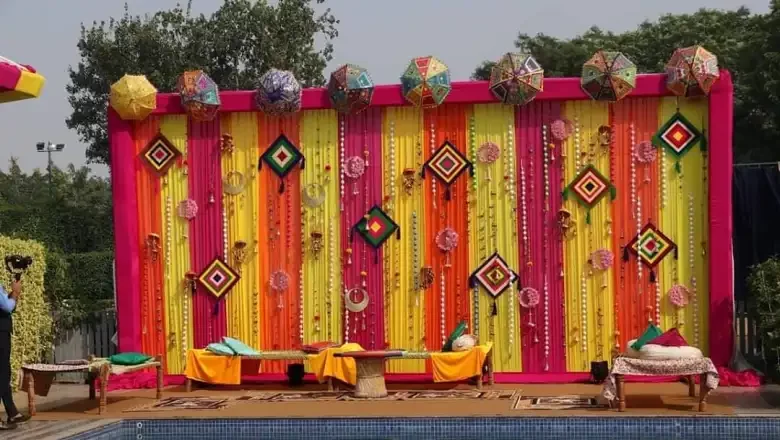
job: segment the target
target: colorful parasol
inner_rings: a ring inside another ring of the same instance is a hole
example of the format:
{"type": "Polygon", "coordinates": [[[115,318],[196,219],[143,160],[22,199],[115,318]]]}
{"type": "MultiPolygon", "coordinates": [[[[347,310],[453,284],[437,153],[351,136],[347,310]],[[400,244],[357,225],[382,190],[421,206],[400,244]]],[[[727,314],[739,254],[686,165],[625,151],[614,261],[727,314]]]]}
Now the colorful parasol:
{"type": "Polygon", "coordinates": [[[219,90],[216,84],[207,74],[200,70],[186,71],[180,76],[177,85],[177,89],[181,97],[182,105],[193,119],[200,121],[209,121],[214,119],[218,111],[220,105],[219,90]]]}
{"type": "Polygon", "coordinates": [[[331,73],[330,79],[328,85],[328,92],[330,100],[334,108],[340,112],[350,114],[358,113],[367,108],[370,104],[373,96],[374,88],[374,84],[366,69],[355,65],[346,64],[331,73]]]}
{"type": "Polygon", "coordinates": [[[635,88],[637,71],[636,65],[620,52],[609,52],[600,50],[593,55],[591,59],[583,65],[581,80],[581,88],[594,100],[614,102],[624,98],[635,88]]]}
{"type": "Polygon", "coordinates": [[[718,58],[701,46],[696,46],[676,49],[666,66],[666,80],[667,88],[677,96],[695,97],[708,95],[713,85],[719,77],[718,58]]]}
{"type": "Polygon", "coordinates": [[[401,77],[402,92],[405,98],[412,104],[418,107],[427,108],[432,108],[442,104],[449,93],[451,89],[451,83],[449,69],[443,62],[432,56],[414,58],[401,77]]]}
{"type": "Polygon", "coordinates": [[[299,83],[292,72],[275,69],[271,69],[262,76],[260,80],[260,84],[255,97],[256,105],[263,111],[271,115],[281,115],[298,112],[301,108],[301,103],[302,91],[299,83]]]}
{"type": "Polygon", "coordinates": [[[543,90],[544,70],[530,54],[516,53],[505,53],[491,70],[490,89],[497,98],[506,104],[519,105],[526,104],[534,99],[538,93],[543,90]]]}
{"type": "Polygon", "coordinates": [[[112,107],[119,115],[123,120],[143,120],[156,109],[157,90],[148,80],[144,75],[130,75],[126,74],[111,86],[110,99],[110,103],[112,107]]]}
{"type": "Polygon", "coordinates": [[[36,70],[30,66],[22,65],[1,56],[0,57],[0,103],[16,101],[32,98],[37,98],[41,92],[45,82],[45,78],[36,72],[36,70]]]}

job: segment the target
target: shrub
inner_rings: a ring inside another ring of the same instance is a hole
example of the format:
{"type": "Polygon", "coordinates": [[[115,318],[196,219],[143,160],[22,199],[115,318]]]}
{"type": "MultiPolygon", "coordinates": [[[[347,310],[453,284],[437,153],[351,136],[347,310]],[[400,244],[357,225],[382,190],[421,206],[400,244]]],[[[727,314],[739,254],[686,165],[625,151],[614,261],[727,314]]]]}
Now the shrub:
{"type": "Polygon", "coordinates": [[[752,267],[747,282],[753,301],[751,302],[752,312],[757,319],[758,333],[762,343],[765,359],[768,369],[774,368],[774,373],[780,373],[778,358],[780,354],[780,258],[774,257],[752,267]]]}

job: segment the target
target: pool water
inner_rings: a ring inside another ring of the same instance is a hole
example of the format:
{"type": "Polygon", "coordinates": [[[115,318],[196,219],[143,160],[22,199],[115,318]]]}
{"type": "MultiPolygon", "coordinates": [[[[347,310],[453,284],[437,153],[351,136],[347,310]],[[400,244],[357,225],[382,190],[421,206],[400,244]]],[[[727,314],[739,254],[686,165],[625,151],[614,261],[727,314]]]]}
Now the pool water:
{"type": "Polygon", "coordinates": [[[125,420],[71,437],[72,440],[121,440],[237,439],[242,440],[257,439],[290,440],[307,439],[330,440],[460,440],[597,440],[607,439],[630,440],[780,440],[780,418],[758,417],[719,417],[705,416],[683,417],[613,417],[534,417],[470,418],[345,418],[323,419],[181,419],[125,420]]]}

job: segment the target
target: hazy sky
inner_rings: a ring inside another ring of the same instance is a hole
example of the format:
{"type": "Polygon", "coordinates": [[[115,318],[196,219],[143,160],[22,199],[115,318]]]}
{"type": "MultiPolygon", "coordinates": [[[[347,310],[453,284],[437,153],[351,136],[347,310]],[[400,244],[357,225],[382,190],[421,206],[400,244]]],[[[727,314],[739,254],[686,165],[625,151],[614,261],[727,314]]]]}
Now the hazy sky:
{"type": "MultiPolygon", "coordinates": [[[[435,55],[449,65],[454,80],[466,80],[477,64],[486,59],[493,59],[510,50],[519,30],[530,34],[543,33],[559,37],[570,37],[581,33],[592,25],[618,32],[633,28],[645,19],[656,19],[660,14],[693,12],[702,7],[730,9],[745,5],[752,11],[762,13],[768,10],[769,0],[592,0],[585,2],[566,0],[521,1],[517,0],[392,0],[380,1],[330,0],[326,4],[341,21],[334,57],[328,70],[349,61],[367,68],[376,83],[395,83],[410,59],[416,56],[435,55]]],[[[45,167],[46,156],[35,151],[35,143],[39,141],[64,142],[68,144],[66,151],[55,155],[55,163],[60,166],[85,163],[84,148],[75,132],[67,129],[64,121],[71,111],[64,88],[68,82],[67,67],[79,62],[76,44],[79,38],[80,24],[122,16],[125,0],[0,0],[0,55],[34,67],[47,78],[42,98],[0,105],[0,168],[5,169],[11,156],[19,157],[23,169],[45,167]]],[[[175,6],[177,0],[127,0],[132,14],[143,14],[175,6]]],[[[212,13],[223,0],[193,0],[194,12],[212,13]]],[[[102,175],[108,174],[105,167],[92,165],[93,170],[102,175]]]]}

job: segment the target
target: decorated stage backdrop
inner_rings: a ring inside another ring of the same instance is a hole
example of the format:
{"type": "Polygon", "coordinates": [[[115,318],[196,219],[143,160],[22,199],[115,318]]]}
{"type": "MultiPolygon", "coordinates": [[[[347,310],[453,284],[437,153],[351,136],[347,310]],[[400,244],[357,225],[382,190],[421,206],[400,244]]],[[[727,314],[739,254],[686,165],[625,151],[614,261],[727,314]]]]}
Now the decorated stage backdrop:
{"type": "MultiPolygon", "coordinates": [[[[151,117],[135,122],[121,120],[112,109],[109,115],[116,230],[119,349],[164,355],[167,373],[182,373],[187,351],[231,335],[260,350],[290,350],[316,341],[357,342],[367,349],[437,350],[462,319],[481,341],[494,341],[496,371],[548,373],[588,371],[592,360],[610,359],[653,322],[666,329],[678,326],[686,340],[725,365],[731,353],[732,316],[731,207],[731,81],[724,71],[709,97],[692,99],[669,96],[662,75],[640,75],[631,95],[613,104],[589,99],[580,87],[580,78],[549,79],[534,101],[520,107],[498,103],[484,82],[457,83],[442,105],[428,109],[405,105],[399,86],[377,86],[372,105],[360,113],[344,115],[331,108],[325,89],[304,90],[301,112],[275,117],[254,107],[254,92],[221,92],[221,112],[211,121],[201,122],[185,114],[177,95],[160,95],[151,117]]],[[[389,362],[389,372],[426,372],[425,361],[389,362]]],[[[263,371],[281,372],[284,365],[270,362],[263,371]]]]}

